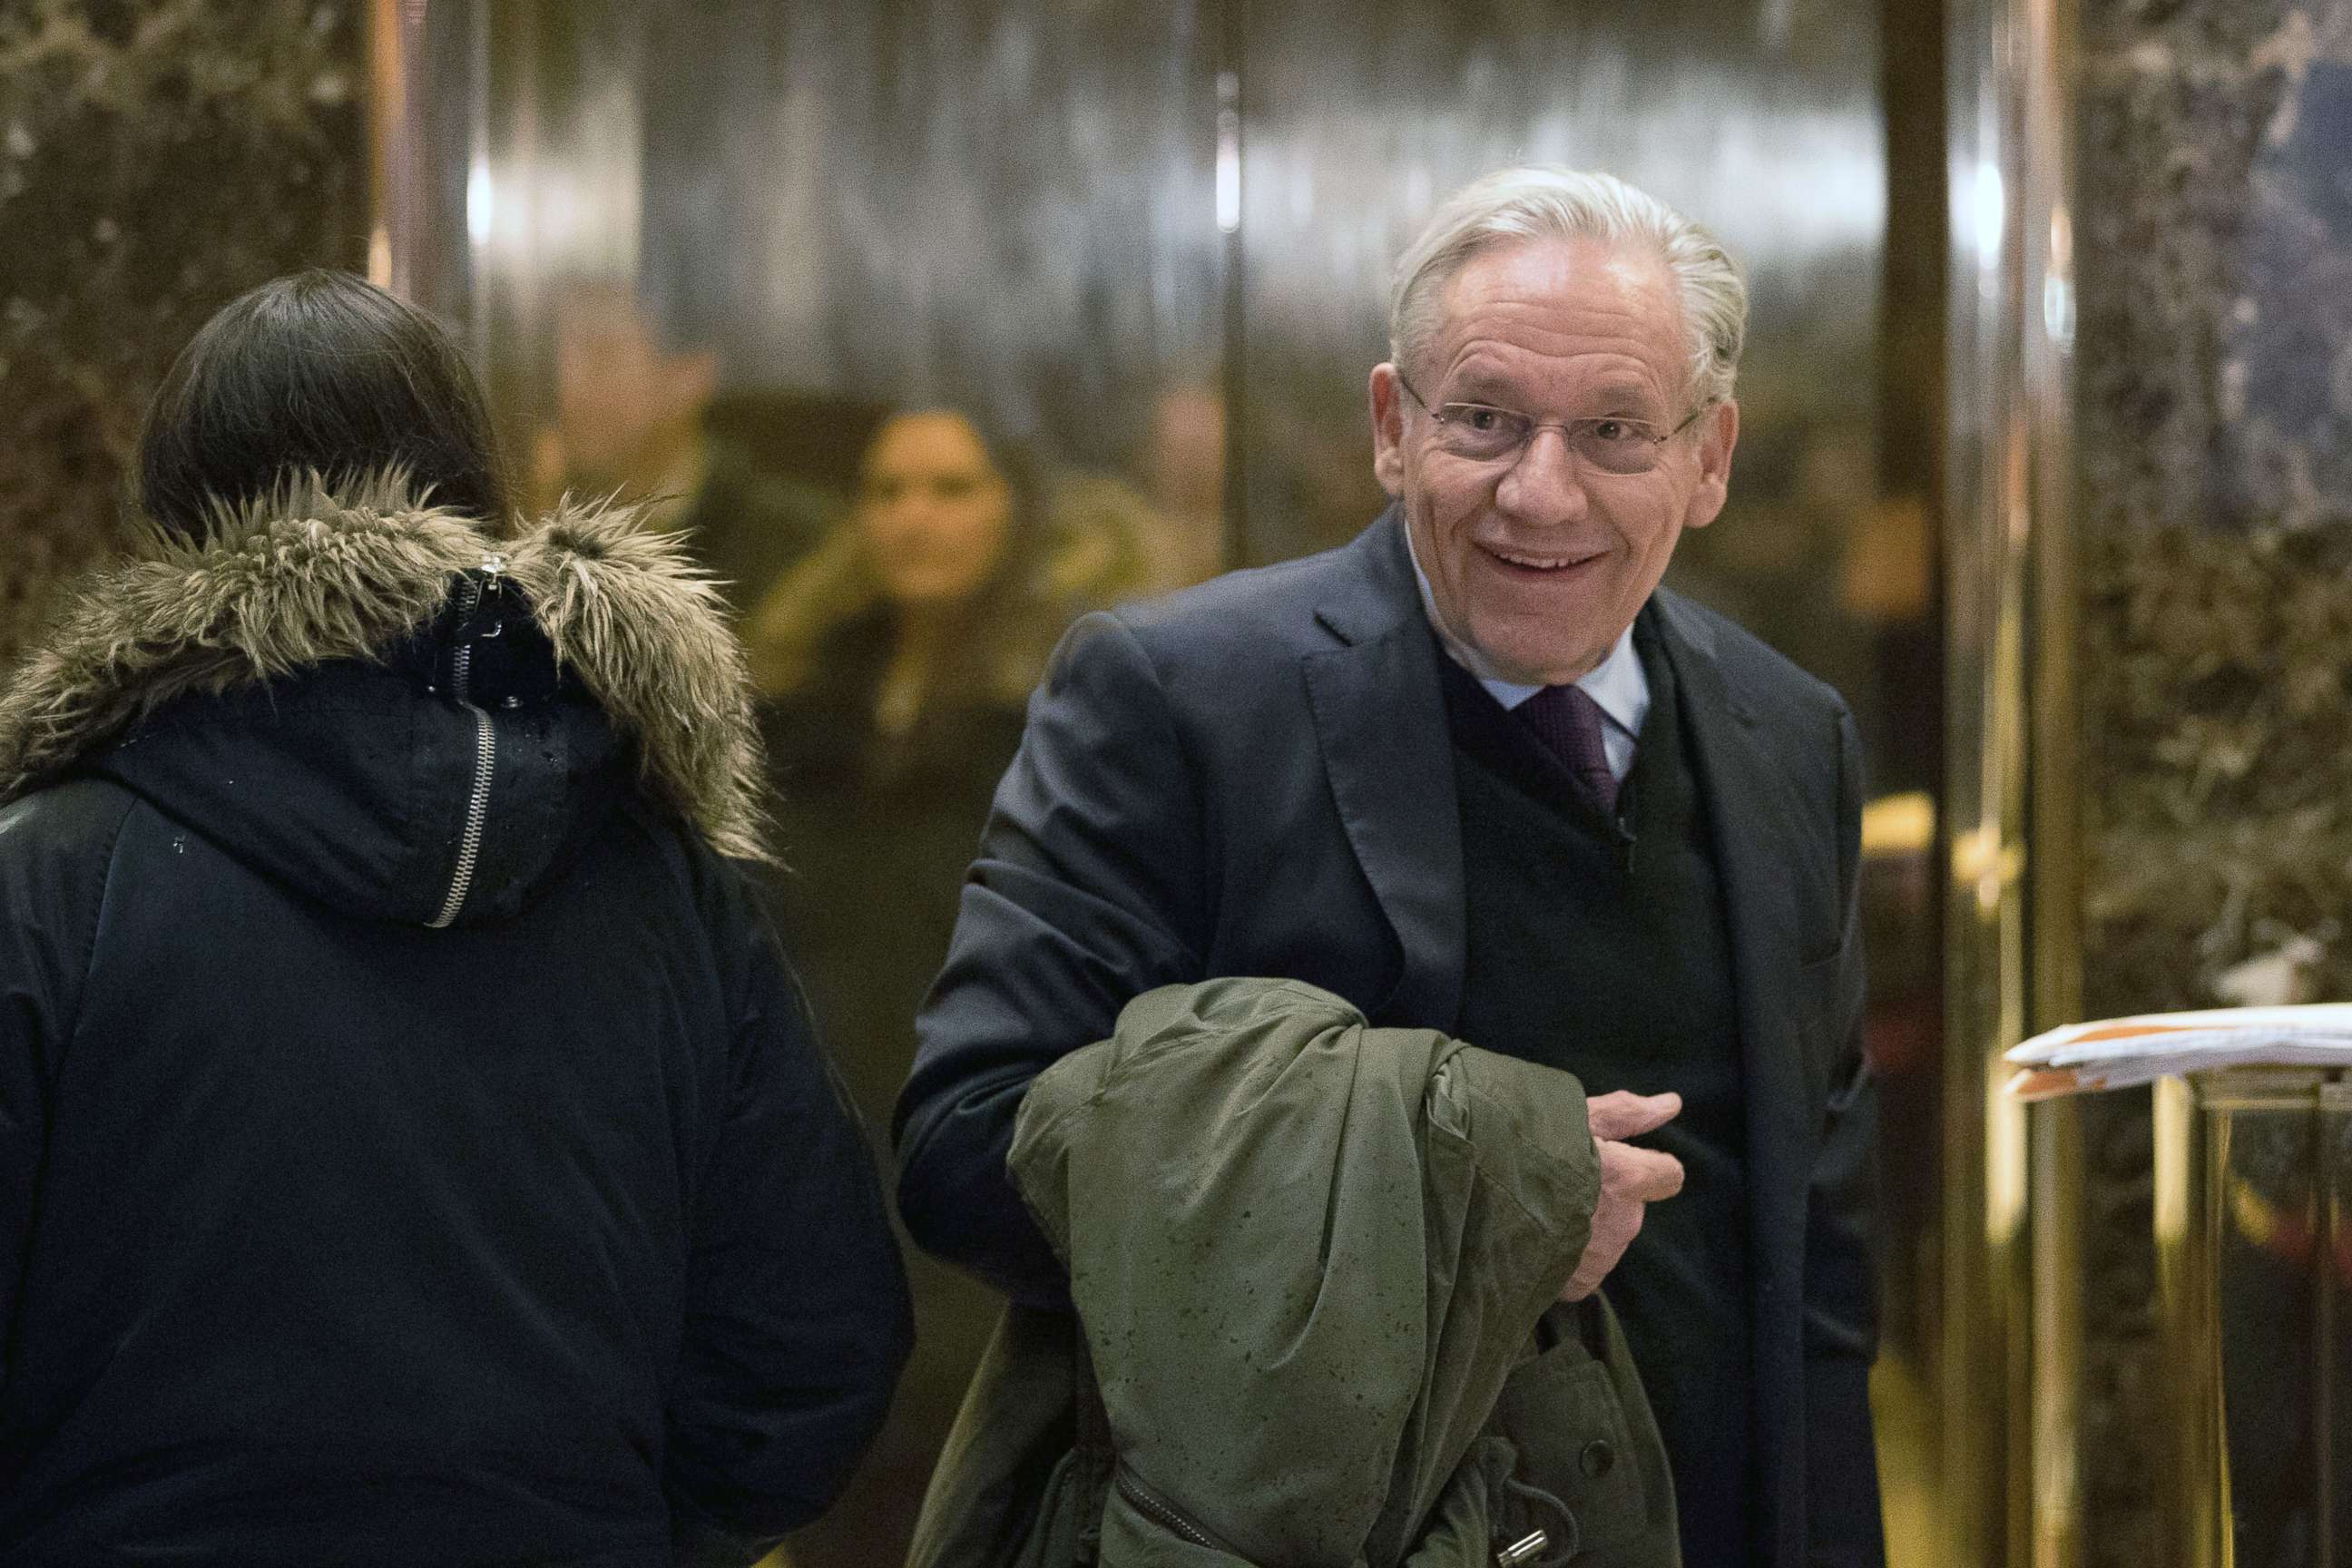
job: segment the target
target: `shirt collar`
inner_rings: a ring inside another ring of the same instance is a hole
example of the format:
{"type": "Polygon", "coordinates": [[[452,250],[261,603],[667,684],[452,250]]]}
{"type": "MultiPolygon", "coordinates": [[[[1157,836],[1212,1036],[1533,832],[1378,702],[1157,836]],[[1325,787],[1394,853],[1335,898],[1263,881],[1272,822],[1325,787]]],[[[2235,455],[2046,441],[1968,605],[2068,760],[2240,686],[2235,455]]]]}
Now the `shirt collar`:
{"type": "MultiPolygon", "coordinates": [[[[1633,628],[1628,625],[1600,665],[1572,683],[1592,699],[1607,719],[1627,736],[1638,738],[1651,700],[1646,675],[1633,645],[1633,628]]],[[[1409,525],[1404,525],[1405,537],[1424,613],[1448,657],[1472,675],[1507,710],[1517,708],[1543,687],[1507,681],[1493,675],[1490,665],[1476,650],[1454,637],[1440,616],[1430,581],[1418,560],[1409,525]]]]}

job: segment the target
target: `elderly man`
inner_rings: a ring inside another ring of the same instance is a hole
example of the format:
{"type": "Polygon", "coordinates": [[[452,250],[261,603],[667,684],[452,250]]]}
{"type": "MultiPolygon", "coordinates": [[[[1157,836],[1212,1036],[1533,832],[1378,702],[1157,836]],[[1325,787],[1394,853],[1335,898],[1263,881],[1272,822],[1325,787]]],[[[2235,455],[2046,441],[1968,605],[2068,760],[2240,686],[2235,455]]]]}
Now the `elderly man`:
{"type": "Polygon", "coordinates": [[[1858,1045],[1864,980],[1855,928],[1861,778],[1855,730],[1840,699],[1729,623],[1658,586],[1680,534],[1722,510],[1739,422],[1732,390],[1745,324],[1745,286],[1719,245],[1661,203],[1606,175],[1519,168],[1483,178],[1450,201],[1399,263],[1390,359],[1370,375],[1375,473],[1396,503],[1349,546],[1080,623],[1061,648],[1000,792],[898,1115],[902,1213],[919,1242],[1027,1300],[1059,1300],[1065,1283],[1003,1171],[1013,1116],[1029,1080],[1060,1056],[1108,1035],[1120,1005],[1150,986],[1221,975],[1286,975],[1338,993],[1379,1022],[1431,1027],[1577,1074],[1591,1090],[1605,1177],[1593,1246],[1569,1292],[1588,1289],[1639,1229],[1606,1282],[1660,1420],[1689,1564],[1875,1564],[1884,1558],[1865,1378],[1874,1339],[1868,1233],[1873,1102],[1858,1045]],[[1687,1174],[1681,1195],[1643,1212],[1675,1185],[1654,1163],[1663,1151],[1687,1174]],[[1644,1150],[1616,1144],[1671,1116],[1644,1150]]]}

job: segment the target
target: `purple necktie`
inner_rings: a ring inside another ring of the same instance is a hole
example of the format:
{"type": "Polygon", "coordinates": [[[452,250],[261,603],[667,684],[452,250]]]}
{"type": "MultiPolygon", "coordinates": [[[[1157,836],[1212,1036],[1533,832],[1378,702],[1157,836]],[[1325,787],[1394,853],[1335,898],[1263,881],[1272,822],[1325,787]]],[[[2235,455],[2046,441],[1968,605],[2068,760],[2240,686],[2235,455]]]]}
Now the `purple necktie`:
{"type": "Polygon", "coordinates": [[[1614,814],[1619,783],[1608,762],[1603,739],[1603,715],[1596,701],[1573,684],[1544,687],[1514,710],[1575,780],[1580,795],[1605,816],[1614,814]]]}

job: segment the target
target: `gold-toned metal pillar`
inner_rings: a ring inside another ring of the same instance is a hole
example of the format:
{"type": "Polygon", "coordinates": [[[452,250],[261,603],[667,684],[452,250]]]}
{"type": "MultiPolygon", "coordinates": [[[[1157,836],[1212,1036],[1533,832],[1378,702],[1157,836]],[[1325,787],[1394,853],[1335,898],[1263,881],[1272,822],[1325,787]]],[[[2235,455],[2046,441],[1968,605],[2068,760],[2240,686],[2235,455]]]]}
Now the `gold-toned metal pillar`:
{"type": "Polygon", "coordinates": [[[2154,1109],[2155,1176],[2154,1204],[2160,1332],[2173,1392],[2165,1485],[2168,1531],[2181,1568],[2217,1568],[2224,1560],[2226,1503],[2220,1427],[2218,1279],[2210,1258],[2216,1220],[2209,1206],[2217,1193],[2201,1176],[2210,1164],[2210,1137],[2227,1129],[2201,1118],[2196,1094],[2188,1080],[2168,1078],[2156,1085],[2154,1109]]]}
{"type": "MultiPolygon", "coordinates": [[[[2076,636],[2073,355],[2075,328],[2074,137],[2076,60],[2074,0],[2032,0],[2019,6],[2026,60],[2019,80],[2023,135],[2020,234],[2027,322],[2021,339],[2025,406],[2033,424],[2029,456],[2034,633],[2032,679],[2029,1026],[2036,1031],[2077,1019],[2082,1003],[2081,795],[2076,763],[2083,721],[2074,675],[2076,636]]],[[[2035,1568],[2075,1568],[2082,1559],[2081,1435],[2084,1159],[2079,1104],[2060,1099],[2031,1112],[2032,1334],[2031,1560],[2035,1568]]]]}
{"type": "Polygon", "coordinates": [[[394,193],[408,172],[404,131],[407,121],[409,84],[404,37],[404,9],[394,0],[375,0],[368,12],[370,231],[368,248],[368,277],[377,286],[399,291],[393,250],[394,193]]]}
{"type": "Polygon", "coordinates": [[[464,32],[465,10],[444,0],[371,0],[367,9],[371,215],[368,268],[371,280],[453,322],[470,322],[470,265],[466,245],[467,166],[462,153],[470,133],[470,100],[482,75],[478,52],[464,32]]]}
{"type": "Polygon", "coordinates": [[[2172,1559],[2186,1568],[2231,1568],[2291,1562],[2320,1568],[2352,1568],[2352,1504],[2340,1496],[2352,1447],[2352,1073],[2251,1068],[2166,1081],[2158,1088],[2155,1194],[2160,1326],[2173,1430],[2163,1488],[2172,1559]]]}
{"type": "Polygon", "coordinates": [[[1950,455],[1948,503],[1948,841],[1946,1309],[1942,1371],[1944,1561],[2018,1568],[2070,1568],[2080,1557],[2078,1434],[2080,1373],[2080,1131],[2070,1106],[2028,1112],[2003,1098],[2001,1052],[2032,1031],[2073,1017],[2079,1004],[2079,889],[2074,764],[2078,726],[2073,679],[2071,374],[2074,327],[2072,144],[2073,0],[1953,0],[1950,24],[1950,455]]]}

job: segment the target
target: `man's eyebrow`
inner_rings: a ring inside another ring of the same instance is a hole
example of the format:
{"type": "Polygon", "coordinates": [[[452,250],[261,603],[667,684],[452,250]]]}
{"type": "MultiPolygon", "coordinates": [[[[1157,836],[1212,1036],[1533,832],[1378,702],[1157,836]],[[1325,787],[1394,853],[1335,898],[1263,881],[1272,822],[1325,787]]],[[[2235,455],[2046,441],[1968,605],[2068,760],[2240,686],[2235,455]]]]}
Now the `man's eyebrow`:
{"type": "Polygon", "coordinates": [[[1654,408],[1657,401],[1653,389],[1641,384],[1622,382],[1607,384],[1596,389],[1590,395],[1596,413],[1629,412],[1654,408]]]}
{"type": "Polygon", "coordinates": [[[1491,374],[1474,369],[1465,371],[1456,378],[1447,395],[1447,401],[1484,401],[1498,397],[1507,398],[1512,395],[1512,390],[1503,382],[1491,374]]]}
{"type": "MultiPolygon", "coordinates": [[[[1578,410],[1579,416],[1655,415],[1658,402],[1654,389],[1643,383],[1630,381],[1612,381],[1598,386],[1579,400],[1587,405],[1578,410]]],[[[1517,409],[1527,408],[1528,400],[1504,377],[1486,368],[1473,366],[1462,370],[1444,396],[1446,402],[1466,402],[1517,409]]]]}

